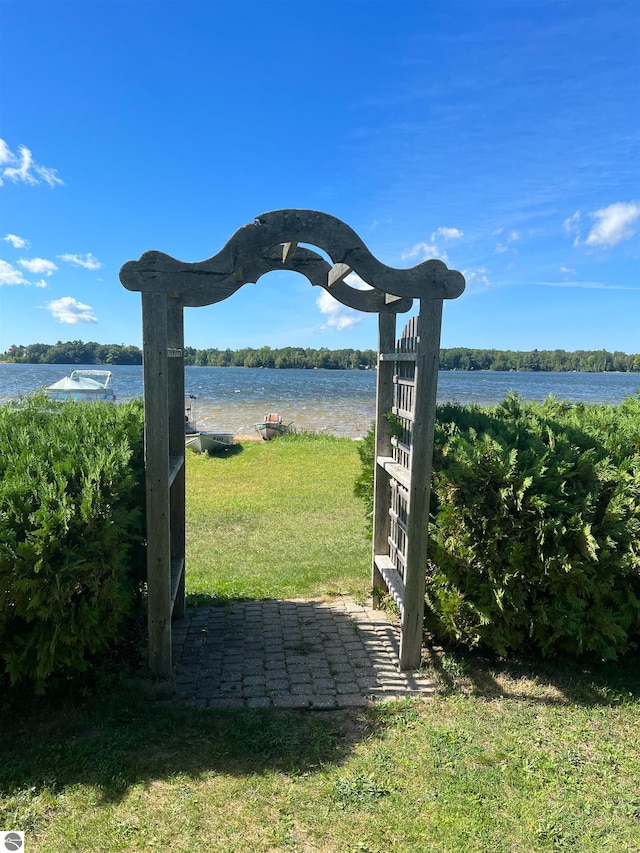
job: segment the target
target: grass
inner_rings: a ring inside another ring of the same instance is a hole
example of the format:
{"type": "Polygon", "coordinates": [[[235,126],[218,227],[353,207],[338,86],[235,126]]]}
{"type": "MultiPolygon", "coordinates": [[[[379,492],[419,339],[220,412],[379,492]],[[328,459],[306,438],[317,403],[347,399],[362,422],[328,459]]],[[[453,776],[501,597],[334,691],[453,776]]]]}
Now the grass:
{"type": "Polygon", "coordinates": [[[365,536],[362,503],[352,495],[359,464],[353,441],[325,436],[286,436],[270,443],[245,443],[239,453],[209,456],[187,453],[187,594],[212,595],[218,599],[251,598],[312,597],[338,593],[364,596],[369,591],[371,548],[365,536]]]}
{"type": "MultiPolygon", "coordinates": [[[[24,829],[28,851],[158,851],[312,853],[442,853],[570,851],[640,851],[640,672],[637,657],[617,663],[521,660],[504,662],[480,655],[429,646],[426,656],[440,686],[434,699],[395,702],[356,712],[215,711],[194,709],[175,700],[167,685],[132,671],[82,700],[61,697],[28,705],[0,704],[0,829],[24,829]]],[[[349,441],[298,439],[246,446],[235,457],[188,459],[190,592],[194,599],[352,593],[366,588],[368,547],[361,539],[362,517],[349,492],[357,465],[354,445],[349,441]],[[241,559],[228,552],[240,544],[245,552],[241,559]]]]}

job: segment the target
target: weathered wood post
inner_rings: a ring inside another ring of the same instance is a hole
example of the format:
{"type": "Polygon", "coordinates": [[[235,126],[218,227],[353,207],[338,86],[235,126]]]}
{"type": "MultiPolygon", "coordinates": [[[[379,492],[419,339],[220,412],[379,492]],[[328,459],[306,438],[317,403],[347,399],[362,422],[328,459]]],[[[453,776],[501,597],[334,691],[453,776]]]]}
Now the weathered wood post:
{"type": "Polygon", "coordinates": [[[178,619],[185,615],[185,573],[184,568],[186,540],[185,495],[185,468],[184,464],[185,446],[184,434],[185,428],[184,330],[183,308],[175,298],[168,297],[168,347],[167,351],[168,371],[168,409],[170,470],[175,471],[170,487],[171,586],[172,616],[178,619]]]}
{"type": "Polygon", "coordinates": [[[167,415],[169,404],[169,385],[167,352],[168,342],[168,296],[164,293],[142,293],[142,300],[145,454],[146,484],[148,627],[149,641],[149,665],[154,674],[166,677],[171,676],[171,562],[169,456],[169,423],[167,415]]]}
{"type": "Polygon", "coordinates": [[[399,665],[401,670],[417,668],[420,663],[422,642],[429,514],[440,341],[442,311],[443,301],[435,299],[429,300],[421,299],[417,328],[417,345],[415,355],[415,403],[412,432],[412,449],[410,461],[409,516],[409,535],[407,539],[405,582],[405,605],[402,613],[400,655],[399,665]]]}

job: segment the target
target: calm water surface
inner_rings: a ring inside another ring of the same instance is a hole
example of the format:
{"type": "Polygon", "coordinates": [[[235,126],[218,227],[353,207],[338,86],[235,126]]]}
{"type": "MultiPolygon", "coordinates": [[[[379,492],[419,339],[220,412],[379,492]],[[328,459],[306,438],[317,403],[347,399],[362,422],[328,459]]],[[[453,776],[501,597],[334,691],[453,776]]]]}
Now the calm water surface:
{"type": "MultiPolygon", "coordinates": [[[[239,368],[187,367],[185,371],[186,392],[196,395],[196,418],[202,427],[255,436],[254,423],[262,419],[266,412],[275,411],[299,428],[361,438],[367,431],[375,415],[375,371],[282,370],[239,368]]],[[[446,371],[439,374],[438,401],[490,405],[500,402],[509,390],[518,391],[524,399],[541,401],[551,394],[566,400],[617,404],[626,396],[640,391],[640,374],[631,374],[482,372],[446,371]]],[[[53,383],[81,365],[26,365],[0,364],[0,403],[4,403],[53,383]]],[[[113,385],[118,400],[122,402],[143,394],[142,368],[138,366],[112,366],[113,385]]]]}

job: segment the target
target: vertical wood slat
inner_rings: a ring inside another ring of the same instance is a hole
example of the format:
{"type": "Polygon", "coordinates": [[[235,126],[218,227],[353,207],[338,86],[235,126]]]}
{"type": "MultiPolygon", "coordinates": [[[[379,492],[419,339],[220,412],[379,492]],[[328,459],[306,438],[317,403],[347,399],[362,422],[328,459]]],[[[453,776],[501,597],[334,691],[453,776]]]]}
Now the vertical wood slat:
{"type": "Polygon", "coordinates": [[[170,519],[171,563],[180,572],[171,615],[178,619],[185,615],[185,548],[186,544],[185,493],[185,474],[184,457],[185,453],[184,430],[185,409],[184,404],[184,309],[170,296],[167,305],[167,323],[168,351],[172,355],[167,358],[168,378],[169,455],[174,459],[181,458],[182,461],[170,489],[170,519]]]}
{"type": "Polygon", "coordinates": [[[415,366],[414,409],[409,500],[410,514],[405,581],[405,604],[402,615],[400,651],[400,670],[416,669],[420,662],[422,642],[429,511],[440,342],[443,300],[424,300],[420,300],[420,311],[417,321],[417,345],[415,366]]]}
{"type": "MultiPolygon", "coordinates": [[[[383,414],[392,410],[393,402],[393,384],[394,362],[379,359],[377,372],[374,473],[373,545],[372,570],[372,589],[384,588],[385,582],[376,564],[376,556],[388,552],[388,540],[390,524],[389,511],[389,494],[390,488],[388,472],[377,463],[378,458],[390,456],[392,451],[389,425],[383,414]]],[[[378,319],[378,354],[389,353],[395,348],[396,322],[396,315],[392,313],[380,313],[378,319]]],[[[373,608],[378,607],[375,594],[373,600],[373,608]]]]}
{"type": "Polygon", "coordinates": [[[172,671],[171,650],[171,556],[169,462],[169,425],[167,416],[169,388],[167,349],[168,343],[167,312],[167,295],[163,293],[145,293],[142,297],[143,354],[146,494],[149,663],[151,671],[158,676],[169,677],[172,671]]]}

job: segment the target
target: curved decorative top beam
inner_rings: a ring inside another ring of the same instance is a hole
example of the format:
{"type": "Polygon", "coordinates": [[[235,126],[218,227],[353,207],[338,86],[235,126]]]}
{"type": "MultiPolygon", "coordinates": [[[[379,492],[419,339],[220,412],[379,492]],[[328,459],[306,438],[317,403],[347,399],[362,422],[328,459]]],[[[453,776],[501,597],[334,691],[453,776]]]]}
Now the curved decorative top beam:
{"type": "Polygon", "coordinates": [[[326,288],[336,300],[355,310],[374,313],[401,313],[411,310],[413,299],[392,297],[392,302],[384,292],[376,288],[362,290],[351,286],[343,281],[336,281],[328,288],[327,283],[332,268],[325,259],[311,250],[299,246],[284,260],[285,248],[280,245],[269,250],[261,259],[244,264],[240,283],[234,275],[216,283],[215,288],[205,285],[187,294],[180,294],[177,301],[184,306],[199,306],[212,304],[225,299],[246,283],[255,283],[263,275],[271,271],[295,271],[305,276],[312,285],[326,288]]]}
{"type": "Polygon", "coordinates": [[[322,286],[344,304],[366,311],[408,311],[413,298],[455,298],[463,292],[466,283],[461,273],[448,269],[441,260],[429,260],[409,269],[394,269],[379,262],[351,228],[333,216],[316,211],[288,209],[263,214],[237,231],[216,255],[202,262],[182,262],[158,251],[145,252],[139,260],[125,263],[120,271],[120,279],[125,288],[136,291],[172,293],[184,305],[208,305],[225,299],[246,283],[254,282],[266,272],[277,269],[298,271],[307,276],[312,284],[322,286]],[[352,287],[343,280],[353,271],[374,290],[365,292],[352,287]],[[323,249],[334,263],[332,267],[317,253],[297,246],[298,242],[310,244],[323,249]]]}

